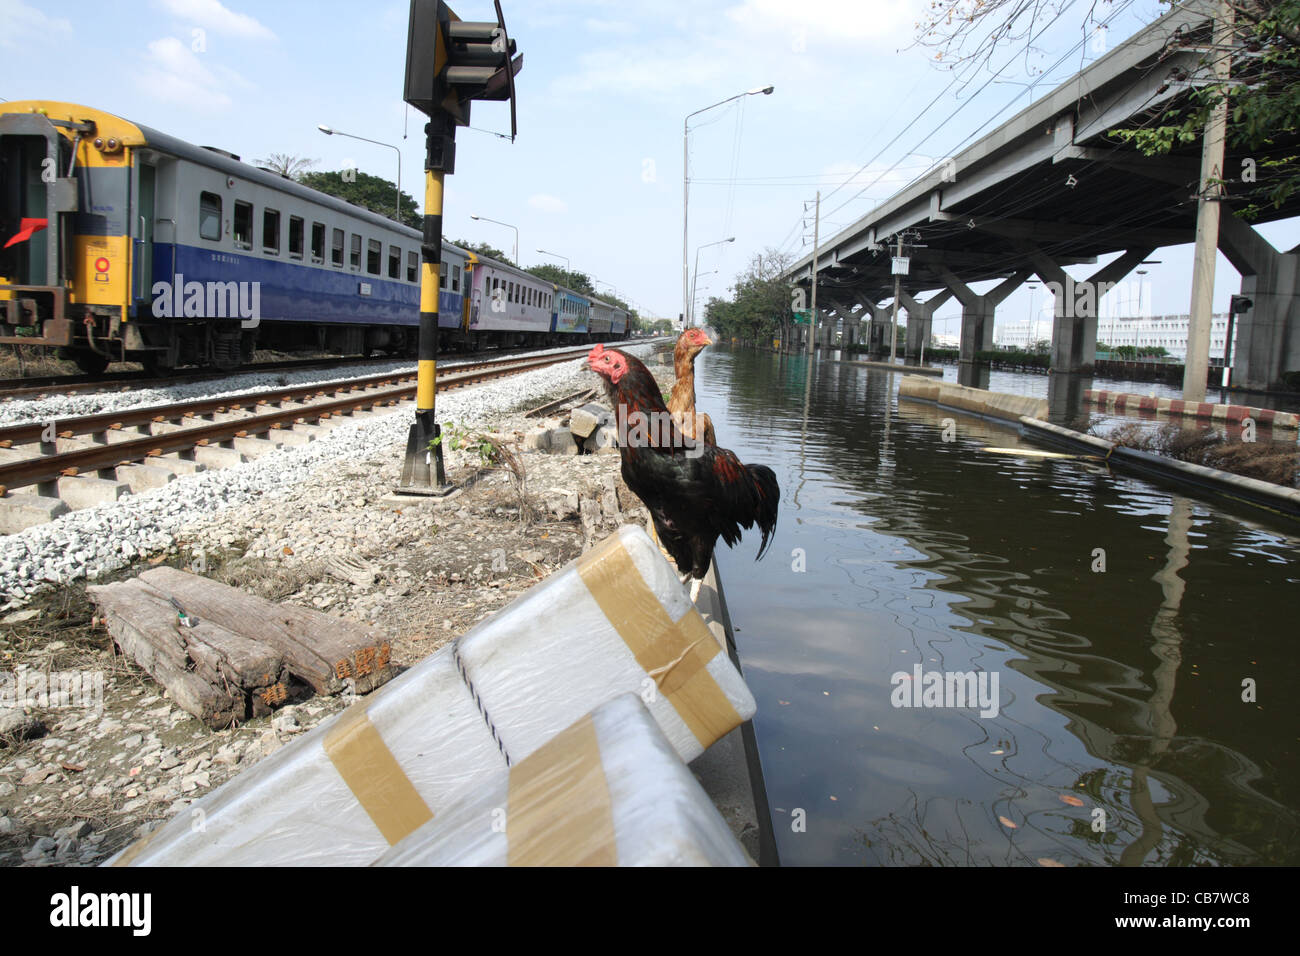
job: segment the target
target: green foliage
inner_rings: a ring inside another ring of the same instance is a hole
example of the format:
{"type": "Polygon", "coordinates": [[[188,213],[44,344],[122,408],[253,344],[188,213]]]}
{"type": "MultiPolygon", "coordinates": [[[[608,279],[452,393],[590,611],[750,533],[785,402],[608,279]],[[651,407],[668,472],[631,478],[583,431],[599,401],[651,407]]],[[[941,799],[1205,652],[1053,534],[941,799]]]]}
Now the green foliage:
{"type": "Polygon", "coordinates": [[[422,228],[422,219],[415,200],[403,190],[401,198],[401,220],[395,220],[396,185],[388,180],[355,170],[346,170],[348,178],[356,177],[352,183],[344,180],[344,171],[318,172],[307,172],[298,179],[304,185],[336,197],[417,229],[422,228]]]}
{"type": "Polygon", "coordinates": [[[1050,366],[1050,356],[1042,353],[1015,349],[996,349],[994,350],[980,350],[975,353],[975,361],[998,367],[1008,367],[1020,369],[1040,369],[1047,370],[1050,366]]]}
{"type": "Polygon", "coordinates": [[[770,343],[773,338],[788,339],[786,330],[793,327],[792,286],[780,277],[789,264],[789,256],[779,256],[774,249],[767,249],[753,261],[744,273],[738,277],[733,289],[734,295],[730,301],[711,296],[702,312],[704,324],[715,330],[722,339],[734,338],[750,344],[770,343]]]}
{"type": "MultiPolygon", "coordinates": [[[[1237,60],[1230,83],[1216,82],[1193,91],[1159,118],[1160,126],[1111,132],[1111,138],[1134,146],[1147,156],[1164,155],[1199,142],[1213,109],[1226,100],[1228,105],[1228,143],[1235,151],[1247,153],[1252,166],[1226,170],[1221,182],[1237,213],[1247,219],[1257,218],[1266,205],[1278,208],[1300,189],[1300,155],[1277,150],[1278,141],[1293,138],[1300,129],[1300,0],[1259,0],[1253,4],[1234,3],[1236,40],[1254,56],[1246,61],[1237,60]]],[[[1204,54],[1203,72],[1217,52],[1212,49],[1204,54]]]]}
{"type": "Polygon", "coordinates": [[[508,263],[513,263],[508,255],[487,243],[475,243],[459,239],[453,241],[453,244],[476,254],[476,255],[508,263]]]}
{"type": "Polygon", "coordinates": [[[592,295],[607,301],[606,297],[597,295],[596,290],[589,276],[585,273],[568,270],[553,264],[541,264],[524,270],[547,281],[585,295],[592,295]]]}
{"type": "Polygon", "coordinates": [[[1154,346],[1145,346],[1141,347],[1126,345],[1113,347],[1100,341],[1095,348],[1098,353],[1109,353],[1112,358],[1131,360],[1164,358],[1170,355],[1164,347],[1154,346]]]}
{"type": "Polygon", "coordinates": [[[487,468],[500,462],[500,447],[484,434],[470,431],[467,427],[452,422],[441,424],[440,434],[431,440],[428,446],[430,451],[442,444],[453,450],[467,449],[477,453],[482,467],[487,468]]]}

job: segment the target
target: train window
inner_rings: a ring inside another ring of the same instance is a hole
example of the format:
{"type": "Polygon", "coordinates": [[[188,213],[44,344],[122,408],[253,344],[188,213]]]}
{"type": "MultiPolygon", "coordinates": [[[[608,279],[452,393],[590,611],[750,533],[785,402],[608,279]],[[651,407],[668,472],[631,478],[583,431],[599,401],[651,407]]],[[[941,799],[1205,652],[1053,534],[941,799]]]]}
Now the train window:
{"type": "Polygon", "coordinates": [[[439,273],[439,287],[444,290],[447,289],[448,283],[448,276],[446,270],[440,266],[439,273]]]}
{"type": "Polygon", "coordinates": [[[417,253],[410,250],[407,254],[407,281],[412,282],[416,282],[419,277],[419,257],[417,253]]]}
{"type": "Polygon", "coordinates": [[[361,236],[357,234],[351,234],[350,241],[350,265],[353,270],[359,271],[361,264],[361,236]]]}
{"type": "Polygon", "coordinates": [[[253,208],[251,203],[236,201],[234,207],[234,243],[237,248],[252,249],[252,230],[253,208]]]}
{"type": "Polygon", "coordinates": [[[221,236],[222,201],[219,195],[209,192],[202,192],[200,196],[200,216],[199,227],[201,239],[219,241],[221,236]]]}
{"type": "Polygon", "coordinates": [[[304,221],[301,217],[291,216],[289,222],[289,230],[288,245],[290,258],[302,259],[303,255],[304,231],[304,221]]]}
{"type": "Polygon", "coordinates": [[[381,265],[382,243],[378,240],[372,239],[368,241],[367,250],[367,273],[378,276],[381,272],[381,265]]]}
{"type": "Polygon", "coordinates": [[[280,250],[280,212],[268,208],[264,210],[263,225],[263,249],[266,254],[278,255],[280,250]]]}
{"type": "Polygon", "coordinates": [[[460,293],[460,288],[462,273],[461,267],[458,265],[452,265],[451,289],[454,292],[460,293]]]}
{"type": "Polygon", "coordinates": [[[332,238],[331,257],[333,266],[342,267],[344,264],[344,249],[345,233],[343,229],[333,229],[332,238]]]}
{"type": "Polygon", "coordinates": [[[394,279],[399,278],[401,269],[401,250],[396,246],[389,246],[388,277],[394,279]]]}
{"type": "Polygon", "coordinates": [[[311,249],[312,261],[319,264],[324,262],[325,248],[325,224],[314,221],[312,230],[311,249]]]}

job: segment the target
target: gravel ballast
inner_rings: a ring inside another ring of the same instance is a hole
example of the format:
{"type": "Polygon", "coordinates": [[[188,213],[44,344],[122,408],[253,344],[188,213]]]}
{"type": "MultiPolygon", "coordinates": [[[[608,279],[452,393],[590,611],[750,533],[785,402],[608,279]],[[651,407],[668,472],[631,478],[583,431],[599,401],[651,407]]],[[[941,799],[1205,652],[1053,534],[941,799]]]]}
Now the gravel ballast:
{"type": "MultiPolygon", "coordinates": [[[[73,512],[20,533],[0,538],[0,595],[10,601],[1,610],[21,606],[36,590],[85,577],[94,580],[147,554],[174,546],[177,532],[194,519],[267,495],[281,495],[331,462],[358,462],[401,455],[412,418],[409,407],[394,413],[336,425],[328,434],[304,446],[282,448],[240,466],[179,477],[158,491],[125,497],[115,502],[73,512]]],[[[438,421],[482,427],[493,414],[563,390],[597,383],[581,358],[576,360],[441,395],[438,400],[438,421]]],[[[636,345],[629,350],[642,354],[648,345],[636,345]]]]}

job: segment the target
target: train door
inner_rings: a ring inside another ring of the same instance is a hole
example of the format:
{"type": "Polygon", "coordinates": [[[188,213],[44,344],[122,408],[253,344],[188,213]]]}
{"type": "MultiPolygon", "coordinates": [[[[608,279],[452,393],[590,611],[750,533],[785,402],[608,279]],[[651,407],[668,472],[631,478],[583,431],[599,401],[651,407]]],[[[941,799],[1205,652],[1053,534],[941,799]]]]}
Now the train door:
{"type": "MultiPolygon", "coordinates": [[[[58,267],[50,268],[50,235],[58,233],[48,231],[47,185],[51,180],[49,170],[62,159],[62,152],[50,156],[50,142],[46,137],[31,135],[6,135],[0,142],[0,229],[0,246],[10,243],[0,257],[4,260],[0,274],[17,285],[44,286],[58,284],[58,267]]],[[[51,136],[56,143],[59,137],[51,136]]]]}
{"type": "Polygon", "coordinates": [[[132,232],[133,236],[133,262],[135,289],[133,297],[138,315],[148,315],[151,311],[153,280],[153,246],[155,223],[156,185],[156,166],[151,163],[142,161],[137,164],[136,207],[132,232]]]}

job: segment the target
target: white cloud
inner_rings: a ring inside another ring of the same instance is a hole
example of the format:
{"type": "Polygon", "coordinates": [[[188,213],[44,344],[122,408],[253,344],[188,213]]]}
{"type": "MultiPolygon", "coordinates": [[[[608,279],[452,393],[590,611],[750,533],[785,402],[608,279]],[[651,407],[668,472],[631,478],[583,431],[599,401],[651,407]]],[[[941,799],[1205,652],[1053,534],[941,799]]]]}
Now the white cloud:
{"type": "Polygon", "coordinates": [[[247,39],[276,40],[275,34],[254,17],[232,11],[217,0],[158,0],[161,6],[176,17],[198,25],[217,34],[247,39]]]}
{"type": "Polygon", "coordinates": [[[220,77],[205,66],[186,44],[173,37],[165,37],[149,43],[138,82],[143,90],[165,101],[178,103],[200,110],[225,110],[233,104],[226,88],[252,89],[252,85],[237,72],[220,66],[220,77]]]}
{"type": "Polygon", "coordinates": [[[529,206],[542,212],[555,214],[567,212],[568,208],[567,204],[557,197],[546,194],[535,194],[528,199],[529,206]]]}
{"type": "Polygon", "coordinates": [[[44,38],[51,33],[63,33],[72,31],[71,22],[66,18],[52,18],[35,8],[26,5],[19,0],[0,0],[0,46],[7,47],[16,46],[18,40],[25,38],[44,38]]]}

